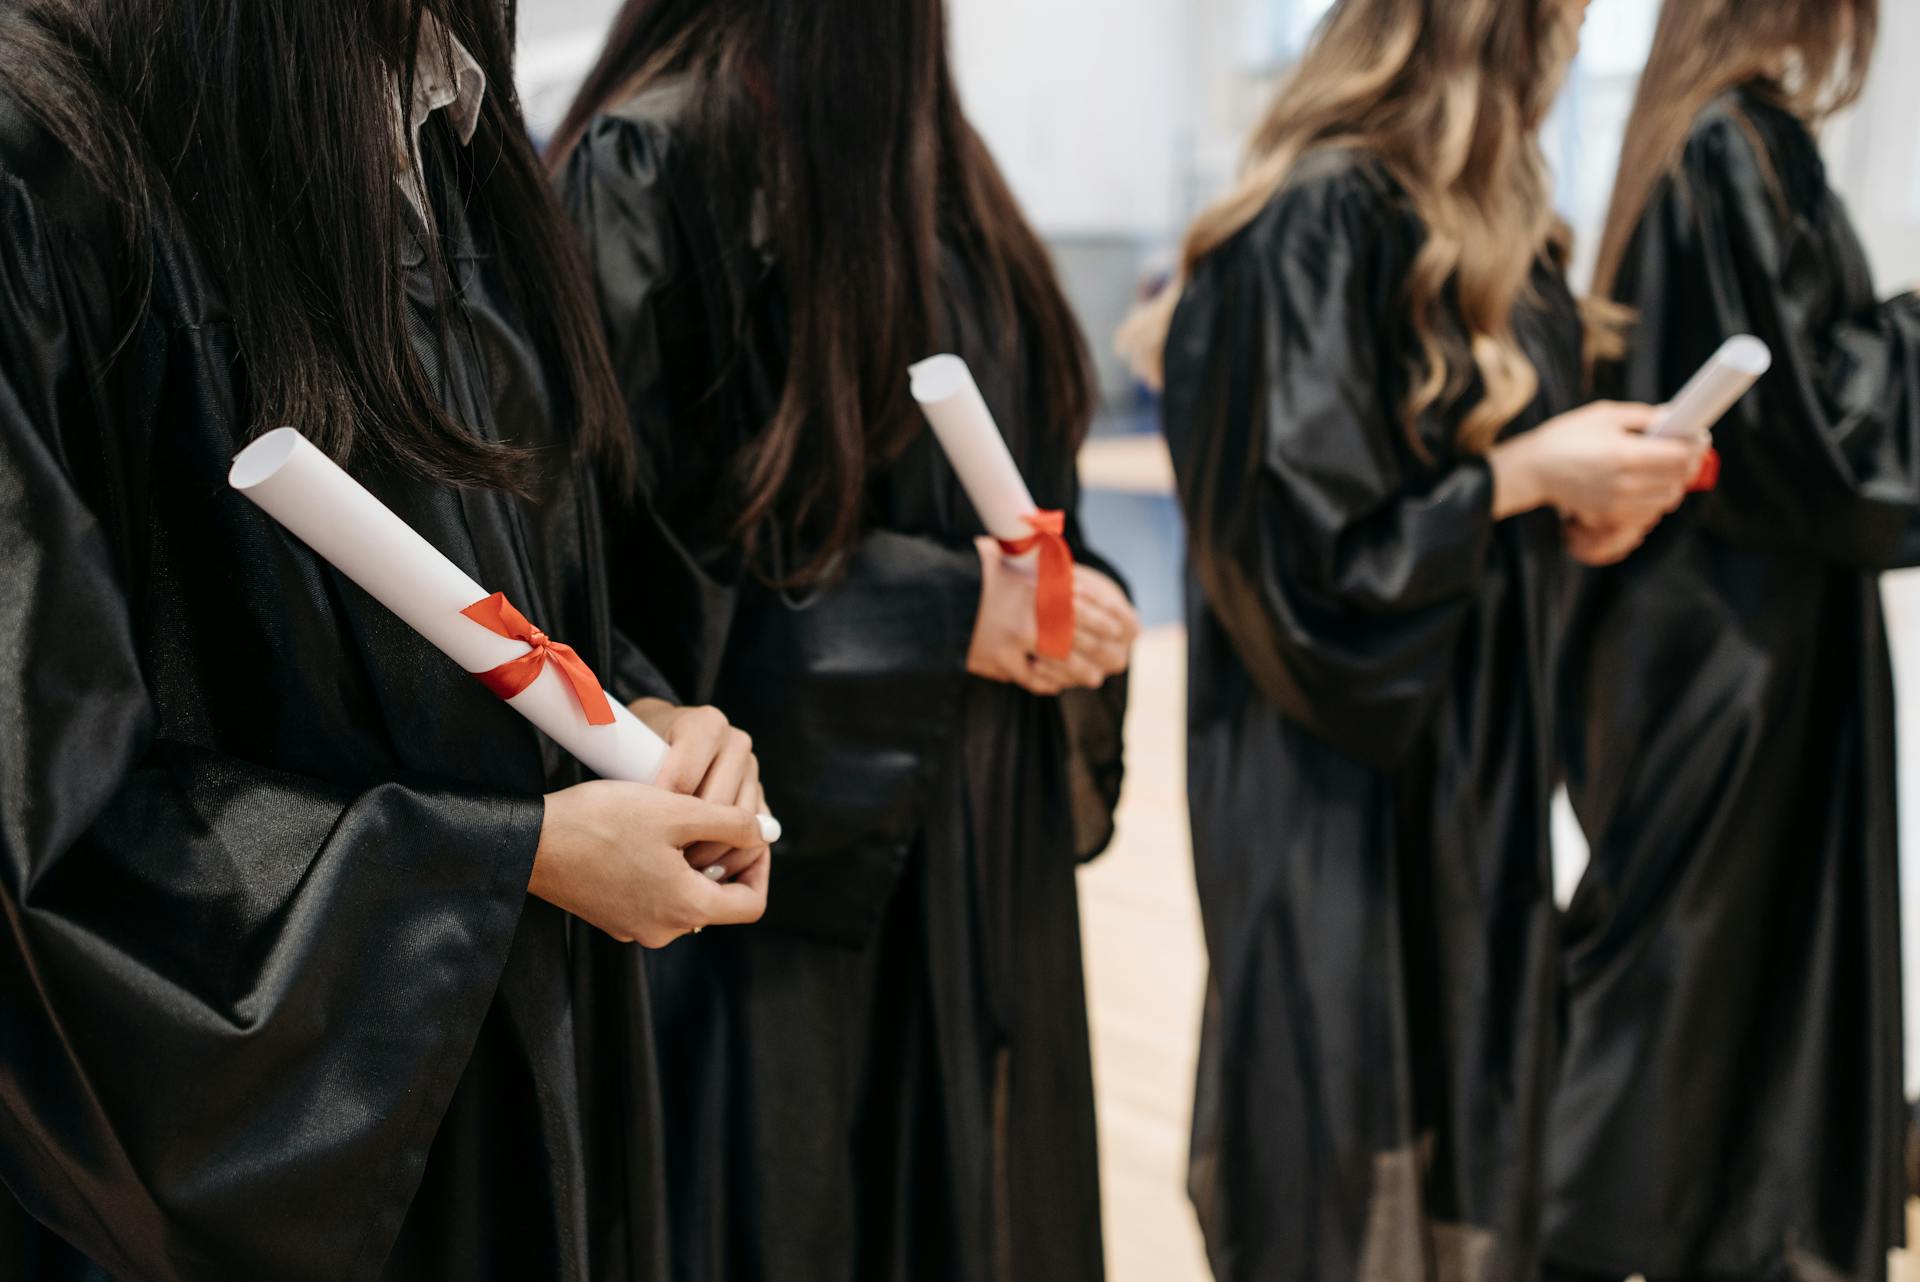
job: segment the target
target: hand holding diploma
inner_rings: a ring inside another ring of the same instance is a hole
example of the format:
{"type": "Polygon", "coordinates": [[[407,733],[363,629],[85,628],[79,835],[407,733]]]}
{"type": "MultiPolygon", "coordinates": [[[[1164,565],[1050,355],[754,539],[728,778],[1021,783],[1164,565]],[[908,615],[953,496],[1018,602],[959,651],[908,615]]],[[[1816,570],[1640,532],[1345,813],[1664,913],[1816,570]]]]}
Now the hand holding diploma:
{"type": "Polygon", "coordinates": [[[1609,564],[1630,554],[1654,527],[1683,502],[1689,480],[1698,473],[1705,444],[1652,438],[1647,433],[1660,411],[1645,405],[1597,402],[1559,416],[1533,430],[1500,441],[1486,456],[1494,477],[1494,519],[1503,519],[1550,506],[1563,517],[1572,554],[1589,564],[1609,564]]]}
{"type": "Polygon", "coordinates": [[[968,665],[976,675],[1018,684],[1038,694],[1056,694],[1072,686],[1098,687],[1111,675],[1125,669],[1139,621],[1118,586],[1096,570],[1075,564],[1064,536],[1065,514],[1038,508],[964,360],[942,354],[911,367],[913,393],[991,538],[981,540],[982,598],[968,665]]]}
{"type": "MultiPolygon", "coordinates": [[[[706,743],[710,709],[683,725],[664,705],[635,704],[661,721],[666,738],[607,695],[584,662],[569,647],[546,636],[500,594],[489,594],[297,432],[284,427],[255,441],[235,458],[229,482],[315,551],[604,779],[636,784],[684,782],[711,804],[725,788],[724,814],[733,814],[736,802],[759,798],[756,763],[750,780],[726,742],[706,743]],[[670,767],[694,778],[661,781],[662,769],[670,767]]],[[[740,873],[780,835],[777,822],[762,814],[737,868],[727,868],[708,850],[702,867],[721,866],[721,876],[740,873]]],[[[695,843],[719,840],[727,824],[711,812],[695,843]]],[[[603,788],[593,793],[595,813],[605,814],[612,794],[603,788]]],[[[550,796],[549,811],[577,789],[550,796]]],[[[627,806],[645,808],[641,798],[629,796],[627,806]]],[[[693,820],[681,814],[677,831],[693,820]]]]}
{"type": "MultiPolygon", "coordinates": [[[[1668,405],[1652,410],[1643,430],[1650,443],[1690,444],[1696,455],[1686,493],[1703,493],[1717,488],[1720,474],[1720,457],[1711,444],[1713,429],[1772,367],[1772,353],[1762,341],[1751,336],[1738,336],[1727,341],[1668,405]]],[[[1668,510],[1649,521],[1633,516],[1614,519],[1580,512],[1567,513],[1566,528],[1569,548],[1577,560],[1599,567],[1619,562],[1636,549],[1668,510]]]]}
{"type": "Polygon", "coordinates": [[[771,860],[753,812],[626,782],[593,781],[549,795],[529,892],[586,921],[619,940],[656,949],[708,925],[750,924],[765,912],[771,860]],[[739,863],[735,878],[724,883],[689,868],[690,852],[703,848],[726,848],[739,863]]]}

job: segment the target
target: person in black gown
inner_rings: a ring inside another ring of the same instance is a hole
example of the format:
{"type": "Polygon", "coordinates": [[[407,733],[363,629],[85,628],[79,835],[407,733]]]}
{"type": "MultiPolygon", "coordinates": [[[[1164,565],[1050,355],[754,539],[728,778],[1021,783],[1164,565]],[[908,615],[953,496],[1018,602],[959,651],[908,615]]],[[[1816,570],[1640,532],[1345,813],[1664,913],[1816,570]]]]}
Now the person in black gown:
{"type": "Polygon", "coordinates": [[[617,470],[626,431],[583,274],[519,121],[508,78],[511,13],[482,2],[394,6],[388,31],[359,0],[19,0],[0,11],[0,841],[0,1273],[9,1282],[407,1279],[653,1281],[662,1275],[659,1134],[640,957],[607,934],[659,944],[695,925],[752,919],[764,904],[766,856],[753,819],[755,760],[716,714],[638,705],[672,739],[670,775],[688,790],[731,779],[726,806],[637,785],[591,782],[528,724],[226,486],[228,460],[256,432],[292,421],[333,452],[428,540],[578,651],[622,698],[670,689],[610,624],[596,470],[617,470]],[[682,849],[698,837],[731,847],[726,887],[698,874],[682,849]]]}
{"type": "Polygon", "coordinates": [[[1675,0],[1667,4],[1631,126],[1600,265],[1599,287],[1637,312],[1631,355],[1608,378],[1636,398],[1669,398],[1728,336],[1753,333],[1773,348],[1774,368],[1716,433],[1721,477],[1625,563],[1579,583],[1566,669],[1564,758],[1571,793],[1594,852],[1565,924],[1571,1026],[1554,1112],[1550,1254],[1575,1277],[1882,1279],[1902,1234],[1902,1037],[1893,694],[1879,571],[1920,562],[1920,299],[1881,300],[1845,209],[1828,184],[1813,128],[1857,95],[1873,52],[1875,5],[1856,0],[1675,0]]]}
{"type": "Polygon", "coordinates": [[[656,996],[670,1133],[675,1273],[684,1282],[983,1282],[987,1279],[1094,1282],[1103,1276],[1093,1108],[1074,867],[1106,842],[1119,781],[1119,725],[1133,612],[1068,524],[1077,553],[1078,634],[1070,661],[1035,660],[1034,583],[1002,562],[908,394],[907,365],[942,350],[967,358],[1039,504],[1073,513],[1076,454],[1092,401],[1084,347],[1041,247],[960,111],[947,69],[940,0],[637,0],[627,6],[554,151],[566,203],[583,236],[658,519],[625,523],[613,541],[617,585],[635,593],[621,615],[676,682],[723,703],[781,773],[767,793],[789,831],[764,925],[675,947],[659,959],[656,996]],[[674,559],[684,568],[673,609],[648,609],[655,584],[638,569],[674,559]]]}
{"type": "Polygon", "coordinates": [[[1166,426],[1191,539],[1189,786],[1196,869],[1210,964],[1189,1184],[1220,1282],[1533,1279],[1545,1113],[1553,1061],[1557,952],[1549,850],[1553,609],[1568,552],[1599,562],[1621,556],[1681,499],[1699,451],[1643,438],[1647,406],[1582,405],[1583,317],[1562,276],[1567,247],[1535,136],[1578,41],[1582,5],[1553,0],[1341,0],[1255,137],[1242,185],[1196,223],[1187,245],[1187,277],[1122,333],[1147,375],[1164,374],[1166,426]]]}

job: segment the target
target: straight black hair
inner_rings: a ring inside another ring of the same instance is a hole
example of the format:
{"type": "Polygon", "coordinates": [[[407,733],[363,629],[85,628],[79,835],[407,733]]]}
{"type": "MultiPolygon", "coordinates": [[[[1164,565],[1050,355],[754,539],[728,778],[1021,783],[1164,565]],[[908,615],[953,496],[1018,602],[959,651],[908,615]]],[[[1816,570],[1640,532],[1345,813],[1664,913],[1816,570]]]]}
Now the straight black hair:
{"type": "Polygon", "coordinates": [[[961,255],[989,299],[991,332],[1030,353],[1044,392],[1045,428],[1072,450],[1088,428],[1095,401],[1088,352],[1044,247],[1027,222],[984,145],[964,117],[948,65],[943,0],[627,0],[605,49],[556,137],[549,161],[558,169],[597,115],[663,79],[692,81],[694,143],[725,232],[744,245],[762,199],[788,311],[791,343],[778,410],[731,459],[729,504],[739,510],[734,534],[762,572],[796,584],[825,578],[861,530],[870,477],[923,428],[908,393],[907,366],[931,352],[941,333],[943,245],[961,255]],[[795,554],[790,565],[769,567],[769,525],[795,554]]]}
{"type": "MultiPolygon", "coordinates": [[[[419,475],[456,485],[526,490],[534,474],[526,447],[480,439],[446,413],[426,366],[409,342],[402,248],[411,232],[396,174],[399,147],[420,160],[394,123],[395,89],[408,102],[429,13],[471,53],[487,77],[484,111],[470,149],[427,148],[446,199],[463,201],[501,232],[508,287],[531,318],[582,449],[597,453],[615,476],[630,477],[632,446],[585,271],[524,129],[513,78],[514,0],[12,0],[0,20],[0,71],[9,87],[74,153],[122,208],[136,256],[135,289],[151,279],[151,231],[165,225],[185,230],[224,286],[249,384],[255,430],[295,423],[339,462],[366,451],[419,475]]],[[[438,237],[428,230],[429,253],[440,258],[442,298],[451,278],[438,237]]]]}

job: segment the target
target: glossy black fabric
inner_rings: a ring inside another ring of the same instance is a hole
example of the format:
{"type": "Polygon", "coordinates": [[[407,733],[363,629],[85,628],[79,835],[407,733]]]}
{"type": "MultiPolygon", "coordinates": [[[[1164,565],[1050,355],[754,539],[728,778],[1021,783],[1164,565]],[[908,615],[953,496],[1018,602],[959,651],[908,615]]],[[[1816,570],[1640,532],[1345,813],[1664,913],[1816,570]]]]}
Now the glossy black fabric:
{"type": "MultiPolygon", "coordinates": [[[[226,486],[228,460],[256,428],[221,293],[192,246],[159,228],[153,305],[129,334],[122,261],[103,201],[57,146],[10,103],[0,105],[0,924],[0,1180],[0,1277],[31,1281],[112,1275],[130,1282],[236,1279],[648,1279],[656,1277],[659,1190],[644,977],[638,958],[525,895],[547,790],[578,773],[526,723],[226,486]]],[[[493,235],[454,212],[446,228],[458,273],[454,346],[439,360],[432,280],[417,243],[406,252],[416,331],[453,413],[476,430],[552,446],[537,502],[430,486],[359,464],[355,471],[428,539],[635,695],[658,686],[634,651],[613,652],[595,491],[552,411],[533,326],[503,297],[493,235]]]]}
{"type": "Polygon", "coordinates": [[[1568,1264],[1627,1273],[1880,1279],[1899,1232],[1904,1131],[1892,683],[1877,571],[1920,556],[1920,302],[1877,302],[1865,258],[1803,125],[1754,98],[1720,102],[1696,123],[1680,172],[1658,190],[1628,255],[1619,291],[1643,316],[1621,389],[1637,400],[1669,397],[1727,335],[1751,331],[1773,346],[1775,368],[1716,435],[1725,464],[1718,492],[1694,499],[1622,567],[1583,576],[1567,668],[1566,761],[1575,804],[1594,843],[1593,863],[1568,916],[1571,1035],[1556,1107],[1551,1249],[1568,1264]]]}
{"type": "MultiPolygon", "coordinates": [[[[1168,354],[1167,428],[1192,541],[1189,780],[1196,868],[1211,964],[1189,1184],[1221,1282],[1529,1278],[1553,1012],[1555,934],[1548,849],[1550,616],[1564,548],[1550,512],[1494,524],[1489,468],[1452,445],[1464,402],[1418,424],[1432,463],[1412,449],[1398,409],[1416,348],[1403,297],[1409,268],[1425,233],[1403,192],[1364,154],[1316,155],[1248,228],[1199,264],[1176,318],[1168,354]]],[[[1515,327],[1541,375],[1541,394],[1514,431],[1576,403],[1582,330],[1559,272],[1542,266],[1515,327]]]]}
{"type": "MultiPolygon", "coordinates": [[[[927,432],[872,487],[871,526],[830,588],[790,595],[741,572],[713,500],[721,458],[771,417],[787,341],[778,269],[758,244],[732,241],[720,230],[681,121],[685,92],[668,85],[595,122],[565,174],[567,202],[585,237],[662,518],[620,531],[631,619],[670,674],[726,707],[766,761],[770,802],[786,826],[766,925],[677,944],[656,969],[672,1152],[676,1275],[684,1280],[1095,1279],[1102,1275],[1092,1101],[1074,878],[1075,858],[1106,843],[1117,786],[1124,683],[1068,700],[1041,700],[963,671],[979,595],[976,518],[927,432]],[[671,610],[648,609],[661,566],[681,567],[671,610]]],[[[949,262],[954,348],[970,360],[1039,502],[1074,509],[1072,452],[1040,433],[1017,336],[985,334],[962,269],[949,262]]]]}

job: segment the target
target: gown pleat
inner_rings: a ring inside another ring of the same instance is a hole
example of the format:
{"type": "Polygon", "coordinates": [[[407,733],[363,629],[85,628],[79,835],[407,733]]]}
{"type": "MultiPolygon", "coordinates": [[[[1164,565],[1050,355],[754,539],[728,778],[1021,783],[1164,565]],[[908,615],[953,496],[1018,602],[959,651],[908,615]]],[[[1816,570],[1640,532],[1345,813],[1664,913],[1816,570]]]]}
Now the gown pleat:
{"type": "Polygon", "coordinates": [[[1579,577],[1564,679],[1564,757],[1570,790],[1594,853],[1567,917],[1569,1036],[1556,1100],[1549,1244],[1559,1263],[1624,1276],[1880,1280],[1902,1232],[1904,1110],[1893,686],[1878,572],[1920,561],[1920,302],[1876,299],[1868,263],[1804,124],[1745,91],[1716,102],[1695,124],[1679,169],[1658,188],[1628,250],[1617,292],[1640,315],[1631,358],[1612,375],[1621,395],[1656,403],[1672,395],[1728,336],[1755,333],[1774,350],[1774,369],[1715,433],[1723,463],[1718,490],[1694,498],[1623,565],[1579,577]]]}
{"type": "MultiPolygon", "coordinates": [[[[1194,1115],[1190,1189],[1219,1282],[1530,1282],[1534,1275],[1547,1099],[1554,1048],[1557,935],[1550,874],[1551,684],[1565,545],[1550,511],[1495,523],[1489,465],[1454,442],[1479,386],[1423,415],[1412,440],[1400,409],[1418,350],[1405,302],[1408,277],[1426,233],[1404,192],[1367,153],[1332,149],[1311,155],[1253,223],[1198,264],[1176,315],[1167,355],[1166,426],[1191,539],[1189,785],[1195,864],[1210,964],[1194,1115]]],[[[1541,377],[1537,399],[1508,430],[1520,433],[1579,403],[1582,323],[1557,266],[1542,260],[1515,316],[1516,336],[1541,377]]]]}
{"type": "MultiPolygon", "coordinates": [[[[644,518],[615,528],[619,619],[676,684],[723,707],[767,763],[768,800],[785,825],[764,924],[675,943],[654,968],[660,1051],[669,1134],[675,1277],[684,1282],[1097,1282],[1103,1275],[1092,1084],[1078,933],[1075,864],[1107,843],[1119,784],[1124,680],[1052,701],[966,675],[965,665],[979,598],[978,519],[927,431],[871,480],[867,527],[831,584],[802,592],[775,588],[744,567],[717,507],[726,458],[774,417],[786,357],[788,320],[778,263],[760,232],[733,236],[715,211],[739,204],[710,191],[682,83],[653,86],[595,121],[562,175],[563,198],[584,238],[653,496],[644,518]]],[[[1072,450],[1038,418],[1042,401],[1016,335],[987,332],[985,298],[950,243],[942,274],[951,349],[967,357],[1039,503],[1073,513],[1077,497],[1072,450]]],[[[1069,537],[1081,559],[1099,565],[1070,520],[1069,537]]]]}
{"type": "MultiPolygon", "coordinates": [[[[226,485],[229,460],[258,430],[233,321],[206,256],[171,222],[145,229],[156,265],[150,307],[133,315],[116,207],[9,94],[0,94],[0,1183],[0,1274],[11,1282],[422,1279],[660,1282],[664,1210],[645,973],[639,957],[526,894],[547,791],[579,780],[581,770],[518,716],[226,485]]],[[[516,304],[498,269],[510,247],[452,194],[464,158],[440,123],[429,127],[432,181],[454,277],[441,302],[420,237],[395,248],[411,297],[410,331],[451,415],[478,435],[546,446],[534,497],[452,489],[411,478],[362,451],[352,470],[425,538],[583,655],[622,698],[668,692],[665,683],[611,625],[596,485],[553,401],[540,321],[516,304]],[[437,307],[455,308],[444,352],[437,307]]]]}

